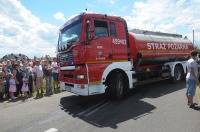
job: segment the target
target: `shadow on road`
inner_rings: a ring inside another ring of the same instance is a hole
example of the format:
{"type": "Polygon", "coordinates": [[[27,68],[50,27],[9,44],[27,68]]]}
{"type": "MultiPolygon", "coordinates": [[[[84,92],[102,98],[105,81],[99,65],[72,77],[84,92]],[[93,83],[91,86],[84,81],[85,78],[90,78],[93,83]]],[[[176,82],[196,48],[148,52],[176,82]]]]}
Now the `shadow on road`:
{"type": "Polygon", "coordinates": [[[61,98],[60,103],[61,109],[63,110],[74,117],[79,118],[84,121],[88,123],[101,128],[102,127],[109,127],[115,129],[117,128],[117,124],[124,122],[128,120],[137,120],[152,113],[152,111],[157,108],[156,107],[142,100],[144,98],[156,98],[172,93],[181,89],[185,88],[185,82],[183,82],[175,84],[171,84],[165,81],[161,81],[163,82],[152,83],[154,84],[145,85],[133,90],[131,90],[129,94],[121,101],[116,101],[111,99],[107,99],[105,95],[99,95],[84,97],[75,95],[61,98]],[[100,104],[99,106],[95,107],[94,106],[98,104],[100,104]],[[86,111],[90,108],[94,108],[88,111],[86,111]],[[102,101],[106,101],[104,102],[101,104],[102,101]]]}
{"type": "Polygon", "coordinates": [[[157,98],[164,95],[172,93],[179,90],[184,89],[186,85],[184,81],[177,83],[170,83],[169,80],[164,80],[166,81],[161,81],[156,83],[146,84],[148,85],[143,85],[135,89],[131,90],[131,91],[129,95],[131,96],[137,93],[138,94],[142,97],[140,98],[148,98],[146,97],[151,98],[157,98]]]}
{"type": "Polygon", "coordinates": [[[76,117],[76,114],[84,110],[89,108],[102,101],[103,100],[105,100],[105,96],[103,95],[85,96],[87,97],[82,96],[74,95],[73,96],[69,96],[61,98],[60,102],[60,106],[62,107],[61,109],[65,111],[66,112],[67,112],[71,115],[76,117]]]}

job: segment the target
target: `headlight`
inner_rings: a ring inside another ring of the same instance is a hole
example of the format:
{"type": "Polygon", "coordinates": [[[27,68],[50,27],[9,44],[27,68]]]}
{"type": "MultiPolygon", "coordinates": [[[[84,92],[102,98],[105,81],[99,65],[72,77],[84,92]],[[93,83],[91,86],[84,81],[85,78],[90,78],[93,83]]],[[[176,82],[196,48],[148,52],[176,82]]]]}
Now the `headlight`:
{"type": "Polygon", "coordinates": [[[79,74],[81,75],[76,75],[76,79],[84,80],[82,79],[84,79],[84,75],[83,75],[79,74]]]}

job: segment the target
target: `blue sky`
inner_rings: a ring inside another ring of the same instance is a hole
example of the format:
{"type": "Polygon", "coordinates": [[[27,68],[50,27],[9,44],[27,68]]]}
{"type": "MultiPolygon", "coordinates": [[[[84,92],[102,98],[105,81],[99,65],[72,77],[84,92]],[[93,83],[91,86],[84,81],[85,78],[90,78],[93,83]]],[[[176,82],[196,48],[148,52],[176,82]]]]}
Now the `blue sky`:
{"type": "Polygon", "coordinates": [[[21,4],[31,11],[32,14],[39,17],[42,22],[46,22],[54,24],[59,26],[63,24],[63,22],[61,21],[55,21],[55,20],[53,16],[58,12],[60,12],[64,14],[65,18],[69,18],[71,16],[75,14],[79,14],[80,13],[87,8],[89,12],[90,12],[103,13],[101,14],[107,13],[115,15],[125,16],[127,14],[131,14],[131,10],[127,10],[127,11],[124,10],[122,11],[123,8],[129,9],[133,9],[132,8],[133,5],[131,4],[133,0],[127,0],[124,2],[120,0],[93,0],[95,1],[87,0],[78,0],[78,4],[77,2],[70,2],[66,0],[20,0],[21,4]],[[123,4],[123,7],[120,6],[123,4]]]}
{"type": "Polygon", "coordinates": [[[195,45],[200,45],[200,17],[199,13],[200,5],[200,0],[92,0],[79,0],[75,1],[63,0],[0,0],[0,48],[1,46],[0,58],[6,54],[15,53],[21,53],[25,54],[31,58],[34,56],[40,57],[46,55],[55,56],[56,47],[58,35],[58,31],[59,27],[65,23],[68,19],[75,15],[80,13],[87,8],[88,12],[92,12],[120,16],[126,19],[128,24],[128,28],[131,29],[135,28],[147,30],[181,34],[188,37],[192,42],[192,30],[196,31],[195,32],[195,45]]]}

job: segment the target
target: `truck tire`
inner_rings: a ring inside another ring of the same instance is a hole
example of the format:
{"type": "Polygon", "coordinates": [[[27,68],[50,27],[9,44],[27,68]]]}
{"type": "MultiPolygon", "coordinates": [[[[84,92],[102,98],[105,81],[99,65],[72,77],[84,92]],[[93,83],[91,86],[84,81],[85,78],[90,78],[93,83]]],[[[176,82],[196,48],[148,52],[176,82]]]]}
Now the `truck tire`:
{"type": "Polygon", "coordinates": [[[172,79],[173,82],[176,83],[181,81],[183,77],[183,75],[182,70],[180,66],[175,66],[174,73],[174,77],[172,79]]]}
{"type": "Polygon", "coordinates": [[[118,73],[114,74],[112,78],[110,80],[109,87],[111,91],[112,96],[116,99],[119,100],[123,99],[124,95],[125,86],[125,82],[123,76],[123,74],[121,73],[118,73]]]}

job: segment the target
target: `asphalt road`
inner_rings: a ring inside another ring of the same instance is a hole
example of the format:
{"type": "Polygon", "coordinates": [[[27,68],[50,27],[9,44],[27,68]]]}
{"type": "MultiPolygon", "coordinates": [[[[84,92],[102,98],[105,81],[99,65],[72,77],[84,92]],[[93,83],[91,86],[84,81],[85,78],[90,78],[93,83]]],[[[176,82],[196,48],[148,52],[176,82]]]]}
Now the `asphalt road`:
{"type": "Polygon", "coordinates": [[[177,84],[171,84],[167,82],[160,82],[156,83],[145,85],[136,90],[132,90],[122,101],[117,101],[110,99],[103,95],[84,97],[78,96],[74,94],[66,92],[55,94],[53,96],[36,99],[31,98],[27,99],[18,99],[16,102],[0,101],[0,132],[72,132],[123,132],[200,132],[200,111],[192,109],[188,107],[185,95],[185,81],[177,84]]]}

